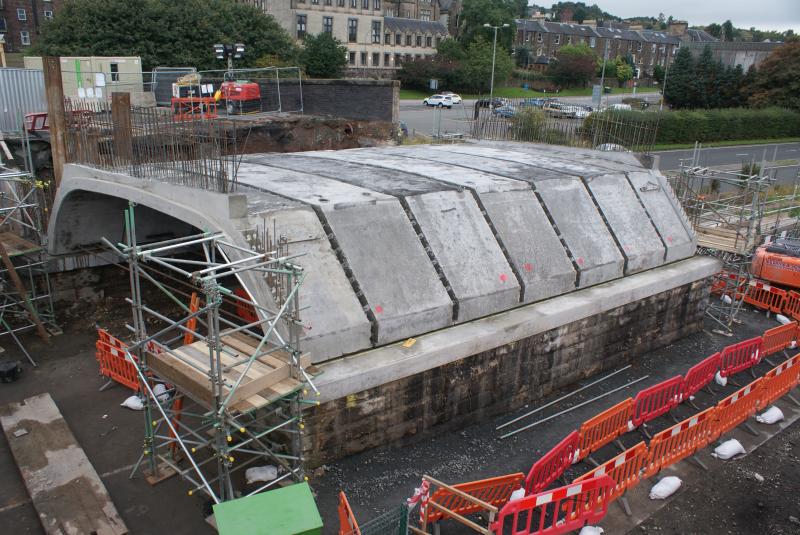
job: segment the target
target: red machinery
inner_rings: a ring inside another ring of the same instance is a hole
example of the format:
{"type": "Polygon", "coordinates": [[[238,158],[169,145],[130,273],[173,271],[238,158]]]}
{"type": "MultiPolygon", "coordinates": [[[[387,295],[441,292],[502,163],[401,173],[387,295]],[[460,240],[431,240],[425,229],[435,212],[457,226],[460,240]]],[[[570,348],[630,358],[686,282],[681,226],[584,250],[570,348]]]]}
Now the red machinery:
{"type": "Polygon", "coordinates": [[[226,109],[229,115],[237,114],[261,112],[261,98],[259,83],[239,81],[225,81],[222,84],[218,93],[220,99],[225,100],[226,109]]]}
{"type": "Polygon", "coordinates": [[[772,242],[761,246],[757,249],[751,264],[751,272],[753,276],[778,285],[788,286],[794,288],[800,288],[800,240],[788,238],[778,238],[772,242]]]}

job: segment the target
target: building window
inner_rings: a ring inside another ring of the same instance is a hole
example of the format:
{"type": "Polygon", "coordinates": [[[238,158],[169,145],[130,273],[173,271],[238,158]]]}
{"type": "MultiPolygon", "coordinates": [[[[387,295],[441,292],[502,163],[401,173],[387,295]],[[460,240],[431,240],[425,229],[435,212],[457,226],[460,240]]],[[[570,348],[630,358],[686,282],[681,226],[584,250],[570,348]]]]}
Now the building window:
{"type": "Polygon", "coordinates": [[[416,45],[417,47],[421,47],[422,45],[422,37],[421,35],[417,35],[416,38],[416,45]]]}
{"type": "Polygon", "coordinates": [[[398,34],[395,34],[395,44],[397,45],[401,45],[402,43],[402,36],[400,33],[396,33],[398,34]]]}
{"type": "Polygon", "coordinates": [[[338,7],[344,7],[345,3],[345,0],[337,0],[337,3],[338,7]]]}
{"type": "Polygon", "coordinates": [[[420,13],[420,19],[424,21],[430,21],[431,19],[431,11],[429,10],[421,10],[420,13]]]}
{"type": "Polygon", "coordinates": [[[323,32],[328,34],[332,34],[333,28],[333,17],[328,16],[324,16],[326,17],[323,17],[323,32]]]}
{"type": "Polygon", "coordinates": [[[537,50],[537,54],[535,55],[539,56],[542,56],[543,51],[542,48],[538,48],[537,50]]]}
{"type": "Polygon", "coordinates": [[[317,5],[319,4],[319,0],[311,0],[311,4],[313,5],[317,5]]]}
{"type": "Polygon", "coordinates": [[[536,39],[539,43],[543,42],[543,35],[540,31],[537,35],[537,39],[536,39]]]}
{"type": "Polygon", "coordinates": [[[360,59],[362,67],[367,65],[367,53],[365,52],[361,52],[360,55],[360,59]]]}
{"type": "Polygon", "coordinates": [[[45,10],[43,13],[44,19],[48,20],[52,20],[53,18],[53,11],[51,10],[45,10]]]}
{"type": "Polygon", "coordinates": [[[560,35],[555,35],[554,40],[554,44],[558,45],[559,43],[560,45],[560,35]]]}
{"type": "Polygon", "coordinates": [[[436,47],[438,48],[440,44],[442,39],[440,38],[442,37],[436,37],[436,47]]]}
{"type": "Polygon", "coordinates": [[[401,66],[402,62],[402,55],[400,54],[396,54],[394,55],[395,63],[395,67],[399,68],[401,66]]]}
{"type": "Polygon", "coordinates": [[[384,60],[384,67],[389,67],[390,65],[391,57],[389,53],[384,53],[383,62],[384,60]]]}
{"type": "Polygon", "coordinates": [[[27,19],[26,10],[22,8],[18,8],[17,11],[17,16],[19,21],[26,21],[27,19]]]}
{"type": "Polygon", "coordinates": [[[21,31],[20,34],[21,44],[25,46],[30,45],[30,39],[29,32],[27,31],[21,31]]]}
{"type": "Polygon", "coordinates": [[[367,10],[368,10],[370,5],[370,1],[368,0],[362,0],[362,9],[367,10]]]}
{"type": "Polygon", "coordinates": [[[590,47],[593,48],[596,46],[596,38],[594,37],[590,37],[589,40],[590,47]]]}
{"type": "Polygon", "coordinates": [[[380,66],[380,53],[372,53],[372,61],[373,67],[376,67],[380,66]]]}
{"type": "Polygon", "coordinates": [[[350,3],[350,7],[353,8],[357,8],[358,6],[358,0],[351,0],[350,3]]]}
{"type": "Polygon", "coordinates": [[[638,42],[637,45],[637,51],[641,51],[642,49],[642,42],[638,42]]]}
{"type": "Polygon", "coordinates": [[[332,0],[325,0],[325,5],[330,6],[332,5],[332,0]]]}
{"type": "Polygon", "coordinates": [[[0,33],[5,33],[7,30],[7,26],[6,21],[4,17],[0,17],[0,33]]]}
{"type": "Polygon", "coordinates": [[[654,42],[651,46],[651,51],[654,55],[656,51],[656,45],[654,42]]]}
{"type": "Polygon", "coordinates": [[[381,25],[381,21],[372,21],[372,43],[380,43],[381,25]]]}
{"type": "Polygon", "coordinates": [[[307,15],[297,15],[297,21],[296,25],[297,37],[301,39],[305,37],[306,33],[307,23],[307,15]]]}
{"type": "Polygon", "coordinates": [[[426,47],[432,47],[432,37],[430,36],[426,36],[426,47]]]}
{"type": "Polygon", "coordinates": [[[358,19],[348,19],[348,41],[352,43],[357,42],[358,24],[358,19]]]}
{"type": "Polygon", "coordinates": [[[115,63],[110,63],[110,67],[111,81],[114,82],[120,82],[119,64],[115,63]]]}
{"type": "Polygon", "coordinates": [[[373,3],[373,9],[379,11],[381,8],[381,0],[374,0],[373,3]]]}
{"type": "Polygon", "coordinates": [[[412,46],[412,36],[410,35],[406,35],[406,46],[412,46]]]}
{"type": "Polygon", "coordinates": [[[391,43],[391,34],[387,33],[385,36],[384,43],[388,45],[392,44],[391,43]]]}
{"type": "Polygon", "coordinates": [[[349,52],[349,56],[348,60],[350,65],[355,65],[356,57],[355,52],[351,52],[353,51],[349,52]]]}
{"type": "Polygon", "coordinates": [[[568,36],[567,39],[566,43],[568,44],[572,44],[572,36],[568,36]]]}

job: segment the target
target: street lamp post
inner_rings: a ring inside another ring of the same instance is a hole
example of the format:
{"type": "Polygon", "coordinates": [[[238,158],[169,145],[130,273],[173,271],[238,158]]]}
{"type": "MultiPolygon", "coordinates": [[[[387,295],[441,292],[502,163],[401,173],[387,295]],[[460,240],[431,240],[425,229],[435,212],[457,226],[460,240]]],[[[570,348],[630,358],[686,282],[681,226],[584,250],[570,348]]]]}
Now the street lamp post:
{"type": "Polygon", "coordinates": [[[484,23],[484,27],[494,29],[493,48],[492,68],[491,73],[490,90],[490,94],[489,105],[492,106],[493,96],[493,89],[495,68],[496,54],[496,47],[497,35],[498,29],[510,27],[508,23],[505,23],[501,26],[494,26],[488,23],[484,23]]]}

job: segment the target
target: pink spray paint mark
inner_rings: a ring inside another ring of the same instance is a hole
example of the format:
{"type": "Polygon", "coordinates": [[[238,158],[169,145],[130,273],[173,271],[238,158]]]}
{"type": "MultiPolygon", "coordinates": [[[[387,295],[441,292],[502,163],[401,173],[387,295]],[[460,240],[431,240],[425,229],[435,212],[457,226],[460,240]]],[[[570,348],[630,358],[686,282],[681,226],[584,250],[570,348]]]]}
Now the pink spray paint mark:
{"type": "Polygon", "coordinates": [[[508,278],[506,274],[500,274],[500,276],[499,277],[502,282],[506,282],[508,278]]]}
{"type": "Polygon", "coordinates": [[[533,267],[532,264],[528,263],[524,263],[523,266],[524,270],[528,272],[532,271],[533,267]]]}
{"type": "Polygon", "coordinates": [[[381,305],[377,305],[374,310],[376,311],[374,312],[379,314],[383,312],[383,308],[381,305]]]}

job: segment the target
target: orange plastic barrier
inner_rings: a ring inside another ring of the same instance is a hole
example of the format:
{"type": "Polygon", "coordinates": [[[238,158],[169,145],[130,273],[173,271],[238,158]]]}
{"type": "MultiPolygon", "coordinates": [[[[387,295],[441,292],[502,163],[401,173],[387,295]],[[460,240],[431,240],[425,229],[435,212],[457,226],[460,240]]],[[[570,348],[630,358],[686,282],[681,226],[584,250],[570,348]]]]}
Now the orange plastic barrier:
{"type": "Polygon", "coordinates": [[[634,399],[634,404],[632,418],[633,426],[637,427],[655,418],[668,412],[680,402],[681,389],[683,385],[683,377],[679,375],[670,379],[640,391],[634,399]]]}
{"type": "Polygon", "coordinates": [[[716,424],[715,417],[716,407],[712,407],[700,413],[654,435],[649,446],[649,456],[645,467],[644,478],[648,478],[656,474],[662,469],[690,456],[696,451],[705,447],[710,440],[716,424]]]}
{"type": "Polygon", "coordinates": [[[793,291],[788,291],[786,301],[784,305],[784,314],[793,319],[800,322],[800,293],[793,291]]]}
{"type": "Polygon", "coordinates": [[[580,437],[579,454],[579,459],[582,459],[606,445],[627,431],[633,408],[633,400],[629,398],[584,422],[579,430],[580,437]]]}
{"type": "Polygon", "coordinates": [[[728,346],[722,350],[720,357],[720,375],[723,377],[728,377],[745,370],[759,363],[763,352],[763,343],[761,337],[757,337],[728,346]]]}
{"type": "Polygon", "coordinates": [[[767,372],[763,378],[762,390],[759,408],[764,408],[789,392],[797,385],[800,380],[800,354],[798,354],[767,372]]]}
{"type": "Polygon", "coordinates": [[[720,401],[715,408],[715,417],[716,423],[715,428],[710,438],[711,441],[730,431],[743,423],[756,412],[760,399],[762,378],[759,378],[731,395],[720,401]]]}
{"type": "Polygon", "coordinates": [[[561,476],[566,469],[571,465],[580,442],[580,436],[577,431],[573,431],[545,455],[533,464],[525,480],[526,486],[526,495],[533,494],[540,492],[547,488],[550,484],[561,476]]]}
{"type": "MultiPolygon", "coordinates": [[[[453,485],[453,487],[495,507],[503,507],[508,501],[512,492],[521,487],[525,477],[521,472],[508,475],[477,481],[453,485]]],[[[481,506],[465,499],[440,486],[429,498],[429,503],[434,502],[462,516],[484,510],[481,506]]],[[[425,513],[427,517],[424,523],[434,523],[448,516],[440,510],[427,505],[425,513]]]]}
{"type": "Polygon", "coordinates": [[[582,482],[597,476],[606,475],[612,478],[615,484],[609,492],[608,501],[612,502],[625,493],[628,489],[636,486],[640,480],[640,472],[648,458],[648,448],[644,441],[625,451],[591,471],[578,478],[573,482],[582,482]]]}
{"type": "Polygon", "coordinates": [[[783,290],[762,282],[756,281],[750,281],[744,299],[745,302],[762,309],[766,309],[772,312],[779,313],[783,311],[787,297],[787,292],[783,290]]]}
{"type": "Polygon", "coordinates": [[[509,502],[499,511],[496,521],[490,525],[490,530],[496,535],[558,535],[582,528],[586,524],[594,524],[601,520],[607,512],[609,494],[615,482],[606,474],[583,482],[576,483],[509,502]]]}
{"type": "Polygon", "coordinates": [[[768,356],[783,350],[791,345],[796,339],[798,322],[792,322],[766,331],[762,337],[763,353],[762,357],[768,356]]]}
{"type": "MultiPolygon", "coordinates": [[[[242,302],[237,300],[235,303],[236,314],[242,319],[248,323],[253,323],[258,321],[258,317],[253,306],[251,304],[242,302]]],[[[235,295],[243,299],[250,300],[250,297],[243,288],[237,288],[233,291],[235,295]]]]}
{"type": "Polygon", "coordinates": [[[126,360],[124,350],[125,344],[106,333],[110,342],[104,342],[99,339],[96,343],[96,356],[100,365],[100,374],[109,378],[135,391],[140,391],[140,386],[138,376],[135,366],[130,362],[126,360]]]}
{"type": "MultiPolygon", "coordinates": [[[[186,321],[185,327],[194,332],[190,332],[184,331],[183,345],[189,345],[193,343],[195,337],[193,333],[196,332],[197,320],[196,316],[186,321]]],[[[198,311],[200,307],[200,299],[196,292],[193,292],[190,299],[189,312],[194,313],[198,311]]]]}
{"type": "Polygon", "coordinates": [[[709,383],[713,378],[719,366],[721,353],[716,353],[690,368],[685,377],[682,388],[682,401],[688,399],[709,383]]]}
{"type": "Polygon", "coordinates": [[[344,492],[340,490],[339,497],[338,513],[339,521],[339,528],[338,535],[360,535],[360,530],[351,508],[344,492]]]}

